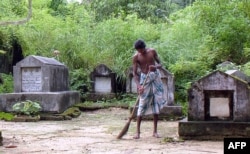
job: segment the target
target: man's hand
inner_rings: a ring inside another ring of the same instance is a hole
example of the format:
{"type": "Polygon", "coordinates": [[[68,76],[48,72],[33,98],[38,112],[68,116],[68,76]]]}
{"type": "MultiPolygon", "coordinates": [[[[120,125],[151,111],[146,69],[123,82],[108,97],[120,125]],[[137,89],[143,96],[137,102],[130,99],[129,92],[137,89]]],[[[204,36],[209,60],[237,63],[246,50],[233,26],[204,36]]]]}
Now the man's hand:
{"type": "Polygon", "coordinates": [[[149,71],[152,72],[156,71],[156,66],[154,65],[149,65],[149,71]]]}
{"type": "Polygon", "coordinates": [[[162,67],[162,65],[160,64],[156,64],[158,65],[149,65],[149,71],[152,72],[156,71],[156,69],[158,69],[162,67]]]}
{"type": "Polygon", "coordinates": [[[162,65],[161,64],[157,64],[156,67],[158,69],[162,68],[162,65]]]}
{"type": "Polygon", "coordinates": [[[144,87],[142,86],[138,86],[138,90],[139,94],[142,94],[144,91],[144,87]]]}

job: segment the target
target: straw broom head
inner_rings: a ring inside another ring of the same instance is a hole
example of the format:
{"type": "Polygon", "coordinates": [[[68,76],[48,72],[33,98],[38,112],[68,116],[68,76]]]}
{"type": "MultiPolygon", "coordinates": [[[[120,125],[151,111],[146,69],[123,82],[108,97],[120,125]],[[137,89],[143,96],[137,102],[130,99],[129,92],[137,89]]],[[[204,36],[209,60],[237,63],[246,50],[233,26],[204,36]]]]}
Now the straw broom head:
{"type": "Polygon", "coordinates": [[[120,133],[117,137],[117,139],[120,139],[128,132],[131,120],[129,120],[124,127],[120,133]]]}

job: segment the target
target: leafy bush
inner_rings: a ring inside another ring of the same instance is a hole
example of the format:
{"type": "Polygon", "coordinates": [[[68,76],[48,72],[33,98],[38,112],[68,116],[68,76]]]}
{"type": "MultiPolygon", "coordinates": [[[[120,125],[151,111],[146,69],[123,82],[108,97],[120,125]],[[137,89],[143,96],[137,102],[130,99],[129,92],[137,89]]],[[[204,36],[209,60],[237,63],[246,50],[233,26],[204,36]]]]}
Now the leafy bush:
{"type": "Polygon", "coordinates": [[[18,114],[31,115],[37,115],[41,109],[41,107],[39,103],[37,102],[32,101],[28,100],[25,101],[16,103],[17,104],[14,104],[12,108],[14,109],[12,110],[18,113],[18,114]]]}
{"type": "Polygon", "coordinates": [[[90,8],[95,11],[95,17],[96,21],[101,21],[109,19],[111,17],[116,17],[120,16],[125,17],[129,14],[132,13],[136,13],[140,19],[149,20],[155,23],[162,22],[166,21],[166,19],[169,15],[170,14],[182,8],[180,4],[176,4],[179,2],[175,2],[171,0],[149,0],[145,1],[125,0],[104,0],[100,2],[100,0],[92,0],[90,4],[90,8]]]}
{"type": "Polygon", "coordinates": [[[247,75],[250,76],[250,62],[247,63],[243,65],[242,64],[241,71],[243,72],[247,75]]]}
{"type": "Polygon", "coordinates": [[[2,120],[11,121],[14,117],[14,115],[10,113],[0,112],[0,120],[2,120]]]}
{"type": "Polygon", "coordinates": [[[13,79],[12,75],[4,74],[1,73],[0,75],[3,81],[2,85],[1,83],[0,86],[0,93],[9,93],[13,92],[14,88],[13,79]]]}
{"type": "Polygon", "coordinates": [[[225,0],[218,1],[210,0],[202,1],[204,0],[197,0],[192,7],[192,11],[195,17],[194,19],[198,25],[199,28],[203,30],[204,34],[205,34],[211,37],[210,42],[206,42],[206,46],[217,56],[214,57],[216,63],[220,63],[227,60],[231,61],[237,64],[241,64],[246,62],[249,60],[249,56],[244,55],[245,44],[249,41],[249,14],[244,11],[249,10],[250,5],[248,1],[242,0],[235,1],[225,0]]]}
{"type": "Polygon", "coordinates": [[[83,100],[86,96],[87,92],[91,90],[91,83],[90,78],[89,76],[90,72],[85,70],[81,68],[82,69],[77,69],[70,71],[70,89],[73,90],[79,91],[81,98],[83,98],[83,100]]]}

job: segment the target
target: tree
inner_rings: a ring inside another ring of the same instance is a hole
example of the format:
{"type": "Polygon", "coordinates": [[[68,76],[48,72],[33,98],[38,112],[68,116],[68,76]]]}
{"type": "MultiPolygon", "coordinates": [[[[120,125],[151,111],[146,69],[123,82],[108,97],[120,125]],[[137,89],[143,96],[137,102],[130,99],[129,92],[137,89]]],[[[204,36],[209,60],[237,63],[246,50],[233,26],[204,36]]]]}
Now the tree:
{"type": "Polygon", "coordinates": [[[27,17],[25,19],[14,21],[4,21],[0,22],[0,26],[14,25],[18,25],[23,24],[27,22],[31,19],[32,15],[32,0],[27,1],[29,2],[28,5],[29,10],[28,13],[27,17]]]}
{"type": "Polygon", "coordinates": [[[249,47],[249,43],[250,39],[249,35],[250,31],[250,27],[249,22],[250,18],[249,14],[250,4],[247,0],[236,0],[238,1],[230,0],[222,0],[218,1],[210,0],[202,1],[204,0],[197,0],[192,7],[192,11],[194,15],[194,19],[197,23],[199,28],[202,29],[207,38],[211,38],[206,41],[204,45],[209,49],[210,55],[213,55],[215,64],[214,66],[222,62],[227,60],[233,62],[237,64],[243,64],[250,59],[249,53],[246,54],[245,48],[249,47]]]}

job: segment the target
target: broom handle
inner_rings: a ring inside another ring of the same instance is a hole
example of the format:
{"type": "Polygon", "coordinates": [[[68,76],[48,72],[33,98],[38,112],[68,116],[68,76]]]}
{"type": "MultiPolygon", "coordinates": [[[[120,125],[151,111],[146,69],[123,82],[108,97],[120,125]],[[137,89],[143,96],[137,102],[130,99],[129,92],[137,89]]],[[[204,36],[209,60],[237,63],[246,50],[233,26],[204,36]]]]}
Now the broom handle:
{"type": "MultiPolygon", "coordinates": [[[[135,109],[139,102],[140,96],[139,94],[138,96],[136,102],[132,111],[131,115],[129,119],[130,119],[130,122],[133,118],[133,114],[134,116],[135,109]]],[[[142,84],[143,88],[145,84],[147,79],[148,79],[149,73],[150,72],[148,72],[144,81],[143,82],[143,86],[142,84]]]]}

